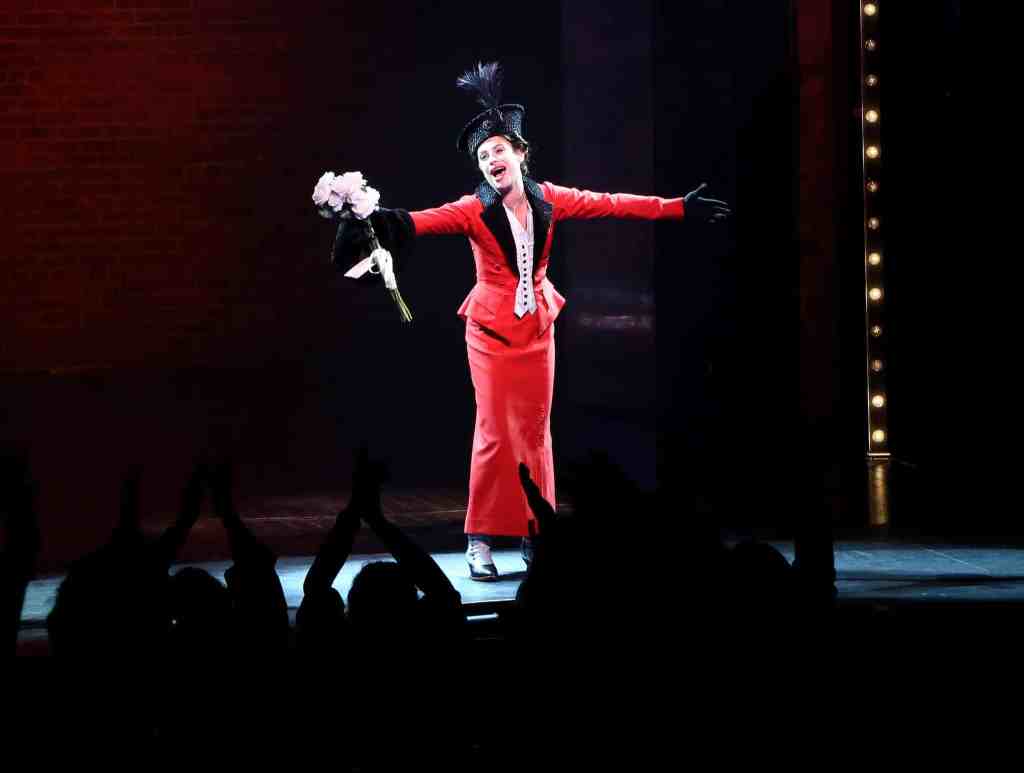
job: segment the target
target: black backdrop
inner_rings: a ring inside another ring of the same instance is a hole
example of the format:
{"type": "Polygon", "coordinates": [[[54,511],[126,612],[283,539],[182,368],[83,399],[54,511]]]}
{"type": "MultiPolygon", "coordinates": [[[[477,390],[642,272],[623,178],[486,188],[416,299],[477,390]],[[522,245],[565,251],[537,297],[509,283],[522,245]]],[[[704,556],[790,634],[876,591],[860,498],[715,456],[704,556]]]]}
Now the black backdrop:
{"type": "MultiPolygon", "coordinates": [[[[755,9],[727,2],[691,7],[647,2],[621,9],[566,2],[558,19],[540,4],[518,6],[530,36],[492,47],[473,43],[472,28],[502,30],[508,15],[479,10],[471,23],[457,10],[439,10],[429,15],[430,34],[418,34],[407,65],[378,73],[376,95],[399,97],[382,112],[374,101],[372,123],[346,114],[346,138],[328,165],[361,169],[384,193],[387,203],[414,208],[451,200],[475,185],[471,170],[450,150],[456,132],[473,108],[451,85],[455,74],[470,62],[498,58],[507,70],[506,96],[527,104],[527,137],[537,145],[535,176],[579,187],[677,196],[706,181],[711,193],[733,202],[737,215],[725,228],[699,224],[573,223],[559,229],[551,277],[570,300],[558,323],[559,364],[554,421],[556,454],[573,459],[591,448],[605,449],[645,485],[655,484],[659,448],[663,478],[699,461],[702,500],[725,499],[729,511],[751,515],[761,488],[783,475],[797,420],[796,264],[792,92],[788,3],[758,4],[755,9]],[[738,467],[752,486],[734,487],[738,467]]],[[[400,329],[383,298],[339,286],[339,294],[375,326],[371,337],[346,341],[345,357],[378,363],[374,370],[396,407],[389,425],[376,416],[352,432],[405,437],[391,451],[426,481],[465,479],[473,401],[455,309],[473,282],[470,250],[458,238],[439,238],[418,243],[417,263],[402,280],[418,318],[414,328],[400,329]],[[376,354],[384,348],[395,353],[386,361],[376,354]]]]}

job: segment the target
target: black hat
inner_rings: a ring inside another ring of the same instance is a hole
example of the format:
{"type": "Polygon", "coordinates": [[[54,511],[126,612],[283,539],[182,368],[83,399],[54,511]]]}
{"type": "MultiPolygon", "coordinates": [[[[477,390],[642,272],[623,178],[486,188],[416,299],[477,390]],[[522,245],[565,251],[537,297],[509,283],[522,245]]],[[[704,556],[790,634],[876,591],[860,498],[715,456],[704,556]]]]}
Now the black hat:
{"type": "Polygon", "coordinates": [[[478,102],[486,109],[468,122],[459,134],[456,147],[461,152],[474,156],[479,145],[488,138],[497,135],[522,135],[525,110],[524,105],[511,103],[501,104],[502,74],[498,62],[486,64],[478,63],[477,67],[466,72],[457,79],[456,86],[475,93],[478,102]]]}

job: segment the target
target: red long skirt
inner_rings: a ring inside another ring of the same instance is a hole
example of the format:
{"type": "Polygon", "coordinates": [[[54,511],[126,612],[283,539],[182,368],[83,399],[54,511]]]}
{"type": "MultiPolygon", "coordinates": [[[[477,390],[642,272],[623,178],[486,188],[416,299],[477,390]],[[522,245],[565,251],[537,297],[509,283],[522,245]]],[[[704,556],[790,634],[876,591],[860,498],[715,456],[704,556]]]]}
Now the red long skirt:
{"type": "Polygon", "coordinates": [[[519,479],[518,464],[524,462],[545,499],[555,504],[555,482],[550,422],[555,368],[554,323],[549,324],[543,334],[521,345],[500,340],[471,319],[467,319],[467,352],[476,401],[476,419],[470,471],[469,498],[465,527],[465,533],[492,535],[529,536],[533,518],[519,479]]]}

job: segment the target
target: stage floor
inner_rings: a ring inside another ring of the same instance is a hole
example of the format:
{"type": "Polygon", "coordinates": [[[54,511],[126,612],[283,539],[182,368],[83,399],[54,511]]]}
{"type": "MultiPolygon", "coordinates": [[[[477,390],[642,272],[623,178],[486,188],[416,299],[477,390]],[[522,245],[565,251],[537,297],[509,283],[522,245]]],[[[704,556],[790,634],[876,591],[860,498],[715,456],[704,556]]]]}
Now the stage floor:
{"type": "MultiPolygon", "coordinates": [[[[874,602],[880,604],[1024,604],[1024,547],[957,544],[889,539],[883,540],[837,540],[835,544],[838,602],[874,602]]],[[[468,615],[484,615],[513,600],[519,584],[525,576],[525,568],[517,549],[495,551],[495,560],[502,578],[494,582],[476,582],[469,578],[462,550],[433,552],[433,556],[460,593],[468,615]]],[[[30,583],[22,613],[22,628],[38,629],[44,626],[63,575],[52,575],[30,583]]],[[[312,556],[283,556],[276,564],[290,609],[294,612],[302,600],[302,582],[312,562],[312,556]]],[[[391,559],[384,553],[361,553],[350,556],[334,585],[345,597],[355,575],[366,562],[391,559]]],[[[194,561],[176,564],[172,572],[186,566],[199,566],[222,580],[229,561],[194,561]]],[[[600,573],[595,573],[595,582],[606,582],[609,574],[614,574],[614,562],[603,558],[600,573]]],[[[771,541],[791,562],[794,557],[793,543],[771,541]]]]}

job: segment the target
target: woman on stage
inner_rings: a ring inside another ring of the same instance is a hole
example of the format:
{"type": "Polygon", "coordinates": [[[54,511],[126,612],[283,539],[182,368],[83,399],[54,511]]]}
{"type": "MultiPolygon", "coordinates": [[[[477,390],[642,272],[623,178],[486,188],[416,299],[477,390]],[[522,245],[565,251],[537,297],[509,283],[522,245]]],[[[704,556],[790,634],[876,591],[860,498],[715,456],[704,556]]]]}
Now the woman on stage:
{"type": "MultiPolygon", "coordinates": [[[[550,424],[555,364],[554,321],[566,301],[546,277],[556,223],[564,220],[612,217],[656,220],[689,217],[718,220],[730,214],[726,203],[699,196],[704,186],[681,198],[595,193],[532,180],[528,175],[529,145],[523,136],[524,106],[501,103],[499,64],[480,65],[461,76],[456,84],[475,93],[484,110],[469,120],[457,138],[457,150],[472,157],[483,179],[474,193],[436,208],[419,211],[377,209],[368,219],[382,246],[395,254],[396,262],[409,252],[414,237],[436,234],[458,234],[468,237],[475,262],[477,282],[457,312],[466,322],[466,346],[477,407],[465,529],[468,539],[467,560],[473,580],[494,580],[499,576],[490,553],[492,536],[522,537],[522,556],[528,567],[532,558],[533,517],[519,481],[518,464],[525,463],[545,499],[555,503],[555,481],[550,424]]],[[[333,260],[345,267],[369,254],[369,225],[352,217],[340,225],[333,260]]]]}

